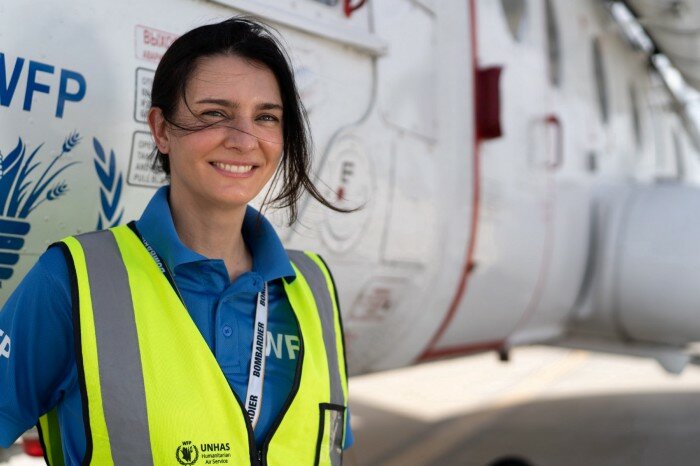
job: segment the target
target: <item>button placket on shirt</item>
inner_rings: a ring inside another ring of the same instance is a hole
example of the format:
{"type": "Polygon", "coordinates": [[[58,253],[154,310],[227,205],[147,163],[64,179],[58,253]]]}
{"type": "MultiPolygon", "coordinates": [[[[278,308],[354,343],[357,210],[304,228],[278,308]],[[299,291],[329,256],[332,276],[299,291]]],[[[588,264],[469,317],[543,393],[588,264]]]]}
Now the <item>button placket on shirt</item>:
{"type": "Polygon", "coordinates": [[[257,273],[249,272],[240,276],[223,291],[216,306],[215,330],[217,334],[216,343],[216,357],[225,373],[228,369],[237,372],[242,371],[243,357],[250,349],[253,322],[255,317],[255,304],[258,291],[262,289],[263,281],[257,273]],[[240,305],[241,298],[246,301],[246,305],[240,305]],[[249,323],[249,328],[243,328],[249,323]]]}

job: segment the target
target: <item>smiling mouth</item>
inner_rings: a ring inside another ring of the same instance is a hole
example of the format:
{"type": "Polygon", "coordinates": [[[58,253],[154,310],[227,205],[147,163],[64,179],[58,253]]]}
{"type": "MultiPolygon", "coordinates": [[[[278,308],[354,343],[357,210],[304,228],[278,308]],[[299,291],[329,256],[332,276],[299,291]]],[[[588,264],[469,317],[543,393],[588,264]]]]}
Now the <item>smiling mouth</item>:
{"type": "Polygon", "coordinates": [[[215,167],[230,173],[242,174],[250,172],[253,168],[253,165],[237,165],[227,164],[219,162],[214,162],[212,163],[215,167]]]}

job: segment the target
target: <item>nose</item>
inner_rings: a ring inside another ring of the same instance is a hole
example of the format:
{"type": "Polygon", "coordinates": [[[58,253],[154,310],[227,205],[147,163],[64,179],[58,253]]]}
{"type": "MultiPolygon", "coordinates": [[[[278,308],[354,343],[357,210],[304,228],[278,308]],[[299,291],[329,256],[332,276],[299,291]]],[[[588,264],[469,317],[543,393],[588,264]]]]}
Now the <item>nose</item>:
{"type": "Polygon", "coordinates": [[[242,122],[236,122],[236,125],[228,125],[226,128],[226,135],[224,145],[227,148],[237,150],[241,152],[247,152],[252,150],[258,145],[258,138],[252,133],[252,125],[247,125],[242,122]]]}

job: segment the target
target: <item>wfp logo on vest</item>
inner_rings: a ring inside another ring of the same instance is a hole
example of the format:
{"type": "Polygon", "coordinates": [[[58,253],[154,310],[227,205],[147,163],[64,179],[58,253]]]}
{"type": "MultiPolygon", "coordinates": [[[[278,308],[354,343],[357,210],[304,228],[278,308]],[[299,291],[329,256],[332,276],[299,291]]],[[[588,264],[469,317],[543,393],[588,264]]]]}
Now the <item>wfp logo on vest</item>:
{"type": "Polygon", "coordinates": [[[176,449],[176,458],[178,462],[182,465],[193,465],[198,461],[199,457],[199,452],[195,444],[190,441],[185,441],[176,449]]]}
{"type": "Polygon", "coordinates": [[[203,464],[207,465],[212,464],[229,464],[231,456],[230,451],[230,442],[204,443],[200,443],[199,448],[191,441],[185,441],[176,449],[176,459],[182,465],[194,465],[200,458],[200,450],[202,453],[203,464]]]}

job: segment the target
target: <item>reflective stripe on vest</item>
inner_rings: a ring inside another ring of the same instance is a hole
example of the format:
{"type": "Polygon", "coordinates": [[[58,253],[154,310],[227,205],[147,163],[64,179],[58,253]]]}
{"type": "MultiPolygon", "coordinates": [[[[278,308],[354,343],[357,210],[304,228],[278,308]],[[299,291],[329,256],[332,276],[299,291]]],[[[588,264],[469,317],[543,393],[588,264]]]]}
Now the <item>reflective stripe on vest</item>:
{"type": "Polygon", "coordinates": [[[337,349],[335,313],[331,295],[328,290],[327,279],[323,276],[323,271],[314,260],[301,251],[289,250],[288,254],[290,259],[310,287],[318,309],[327,309],[331,312],[319,312],[323,331],[323,336],[328,359],[330,384],[331,403],[338,405],[344,405],[345,399],[340,370],[339,357],[337,349]]]}
{"type": "MultiPolygon", "coordinates": [[[[228,384],[216,360],[179,298],[138,237],[126,226],[64,239],[77,289],[77,313],[76,338],[81,355],[77,356],[82,380],[87,444],[85,464],[108,465],[138,465],[204,464],[208,461],[234,465],[257,464],[258,458],[250,425],[241,404],[228,384]]],[[[342,334],[332,279],[323,262],[315,254],[288,251],[298,277],[291,282],[284,281],[284,287],[300,328],[300,351],[295,384],[284,411],[273,426],[264,445],[260,446],[265,465],[340,465],[347,391],[342,334]]],[[[44,445],[60,445],[60,433],[46,415],[41,421],[44,445]]],[[[61,464],[56,454],[48,460],[51,465],[61,464]]]]}

